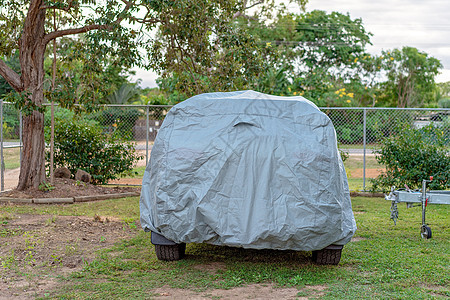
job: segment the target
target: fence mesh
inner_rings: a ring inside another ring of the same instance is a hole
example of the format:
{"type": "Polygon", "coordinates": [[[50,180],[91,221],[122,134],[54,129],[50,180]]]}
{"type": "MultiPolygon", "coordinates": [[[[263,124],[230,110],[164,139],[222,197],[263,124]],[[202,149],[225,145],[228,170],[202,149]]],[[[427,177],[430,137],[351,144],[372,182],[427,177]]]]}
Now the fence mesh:
{"type": "Polygon", "coordinates": [[[432,123],[442,128],[444,132],[450,131],[450,110],[440,109],[394,109],[354,108],[350,109],[344,108],[321,108],[323,112],[327,114],[334,124],[339,142],[345,145],[358,145],[363,144],[365,138],[367,144],[377,144],[387,137],[400,134],[402,130],[405,126],[412,126],[416,128],[421,128],[432,123]]]}
{"type": "Polygon", "coordinates": [[[20,136],[20,115],[19,111],[15,109],[14,105],[7,103],[3,103],[3,125],[2,123],[3,131],[3,141],[10,141],[19,140],[20,136]]]}
{"type": "MultiPolygon", "coordinates": [[[[445,138],[450,141],[450,109],[397,109],[363,108],[320,108],[323,112],[329,116],[335,127],[340,148],[350,155],[345,163],[351,190],[361,190],[367,187],[366,179],[376,177],[385,168],[377,163],[373,151],[384,138],[394,135],[401,134],[403,128],[407,125],[420,128],[432,123],[442,128],[445,138]]],[[[77,116],[72,111],[55,107],[55,120],[62,120],[79,119],[100,127],[104,134],[111,135],[113,134],[125,140],[135,142],[137,150],[146,156],[145,164],[150,154],[152,144],[163,121],[171,106],[119,105],[107,105],[92,113],[83,113],[77,116]]],[[[20,147],[20,114],[11,104],[3,103],[3,142],[4,154],[2,158],[2,165],[6,167],[5,179],[10,182],[9,174],[18,174],[10,172],[19,165],[20,147]]],[[[45,120],[46,131],[49,132],[50,124],[50,107],[46,107],[45,120]]],[[[14,188],[16,184],[11,184],[5,188],[14,188]]]]}

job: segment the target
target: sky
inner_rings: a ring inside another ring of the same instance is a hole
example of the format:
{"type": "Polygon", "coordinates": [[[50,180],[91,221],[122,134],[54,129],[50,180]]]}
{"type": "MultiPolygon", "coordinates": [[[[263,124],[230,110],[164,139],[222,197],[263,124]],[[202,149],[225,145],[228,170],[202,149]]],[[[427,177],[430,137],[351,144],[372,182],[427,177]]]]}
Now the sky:
{"type": "MultiPolygon", "coordinates": [[[[305,10],[310,11],[317,9],[329,12],[336,11],[342,13],[349,13],[352,19],[361,18],[365,29],[373,34],[371,41],[373,45],[366,48],[370,53],[380,55],[381,51],[406,46],[414,47],[440,60],[443,65],[442,73],[436,77],[436,82],[443,82],[450,81],[450,0],[326,0],[309,0],[305,10]]],[[[133,80],[140,78],[142,87],[156,87],[157,74],[144,70],[137,70],[133,80]]],[[[287,8],[294,12],[301,13],[295,5],[291,5],[287,8]]]]}

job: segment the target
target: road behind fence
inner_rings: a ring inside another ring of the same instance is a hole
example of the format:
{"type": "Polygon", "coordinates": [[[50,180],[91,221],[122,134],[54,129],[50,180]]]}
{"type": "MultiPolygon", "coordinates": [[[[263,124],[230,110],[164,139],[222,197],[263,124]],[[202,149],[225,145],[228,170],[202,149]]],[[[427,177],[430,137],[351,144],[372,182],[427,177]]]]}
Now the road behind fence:
{"type": "MultiPolygon", "coordinates": [[[[409,109],[387,108],[319,108],[329,116],[335,127],[340,148],[350,155],[345,164],[351,190],[365,190],[370,184],[367,179],[374,178],[383,171],[384,166],[378,165],[373,152],[384,138],[395,135],[401,134],[403,127],[408,125],[420,128],[432,123],[443,129],[445,138],[450,140],[450,109],[409,109]]],[[[136,149],[145,156],[145,165],[149,158],[152,145],[165,117],[171,106],[151,105],[106,105],[94,113],[82,113],[78,118],[100,127],[105,134],[115,134],[136,143],[136,149]]],[[[12,104],[0,101],[0,125],[1,190],[12,188],[17,185],[21,156],[21,113],[16,110],[12,104]]],[[[74,117],[74,113],[64,109],[55,107],[55,120],[69,120],[74,117]]],[[[46,131],[50,126],[50,107],[46,107],[45,121],[46,131]]]]}

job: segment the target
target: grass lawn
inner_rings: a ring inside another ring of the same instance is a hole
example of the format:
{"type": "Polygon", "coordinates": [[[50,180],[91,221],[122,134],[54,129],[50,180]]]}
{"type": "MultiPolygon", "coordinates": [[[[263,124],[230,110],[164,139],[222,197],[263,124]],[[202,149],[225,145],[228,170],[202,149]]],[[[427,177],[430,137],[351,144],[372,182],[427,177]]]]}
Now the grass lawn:
{"type": "MultiPolygon", "coordinates": [[[[364,183],[363,178],[353,178],[349,177],[348,180],[349,187],[350,191],[362,191],[364,188],[364,183]]],[[[370,183],[368,179],[366,177],[366,182],[365,187],[366,185],[366,190],[369,190],[370,183]]]]}
{"type": "MultiPolygon", "coordinates": [[[[395,226],[389,218],[390,202],[376,198],[357,197],[352,199],[358,229],[353,241],[344,248],[341,263],[337,266],[318,266],[310,262],[310,252],[277,251],[271,250],[250,250],[201,244],[188,244],[186,252],[186,259],[176,262],[158,262],[150,241],[150,235],[139,229],[131,239],[120,242],[112,248],[100,251],[96,259],[81,270],[61,278],[58,287],[48,292],[46,298],[65,299],[149,299],[156,295],[154,288],[181,289],[204,296],[217,289],[230,289],[257,284],[262,286],[271,285],[281,288],[294,288],[298,290],[297,296],[324,299],[448,299],[450,295],[450,250],[448,242],[450,238],[449,206],[429,205],[427,212],[427,220],[433,231],[433,238],[426,240],[420,239],[421,208],[406,209],[404,205],[399,206],[400,218],[395,226]],[[320,295],[314,292],[318,287],[321,291],[320,295]]],[[[125,220],[135,220],[139,219],[138,198],[116,200],[60,206],[5,206],[0,208],[3,214],[21,213],[63,215],[111,216],[125,220]]],[[[219,299],[212,295],[209,299],[219,299]]]]}
{"type": "Polygon", "coordinates": [[[16,147],[18,148],[4,148],[3,150],[3,154],[5,165],[5,169],[12,169],[19,168],[20,166],[20,148],[16,147]]]}
{"type": "MultiPolygon", "coordinates": [[[[364,164],[362,155],[350,155],[344,163],[349,183],[349,187],[351,191],[358,191],[364,189],[363,178],[363,170],[364,164]]],[[[369,190],[371,186],[370,178],[375,178],[379,174],[379,170],[384,169],[384,167],[378,163],[373,155],[367,155],[366,158],[366,176],[365,189],[369,190]]]]}
{"type": "MultiPolygon", "coordinates": [[[[364,149],[364,145],[360,144],[339,144],[339,149],[345,150],[350,149],[364,149]]],[[[366,147],[366,149],[373,149],[371,150],[379,149],[380,145],[378,144],[367,144],[366,147]]]]}
{"type": "MultiPolygon", "coordinates": [[[[350,175],[354,169],[362,169],[364,165],[363,159],[363,155],[350,155],[349,157],[344,163],[346,170],[350,172],[350,175]]],[[[384,168],[384,166],[379,164],[376,160],[374,155],[367,155],[366,158],[366,168],[369,169],[379,169],[384,168]]]]}

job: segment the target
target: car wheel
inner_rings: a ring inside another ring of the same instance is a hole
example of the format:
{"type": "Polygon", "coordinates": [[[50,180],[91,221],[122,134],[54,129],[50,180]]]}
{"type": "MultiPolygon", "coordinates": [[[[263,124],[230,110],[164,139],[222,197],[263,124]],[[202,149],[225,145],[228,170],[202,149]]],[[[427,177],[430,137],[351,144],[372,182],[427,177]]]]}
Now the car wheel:
{"type": "Polygon", "coordinates": [[[314,263],[322,265],[337,265],[340,261],[341,257],[342,249],[324,249],[320,250],[314,251],[312,253],[312,258],[314,263]]]}
{"type": "Polygon", "coordinates": [[[186,244],[184,242],[183,244],[167,245],[155,245],[155,249],[156,255],[159,260],[170,261],[174,261],[182,259],[185,255],[186,244]]]}

